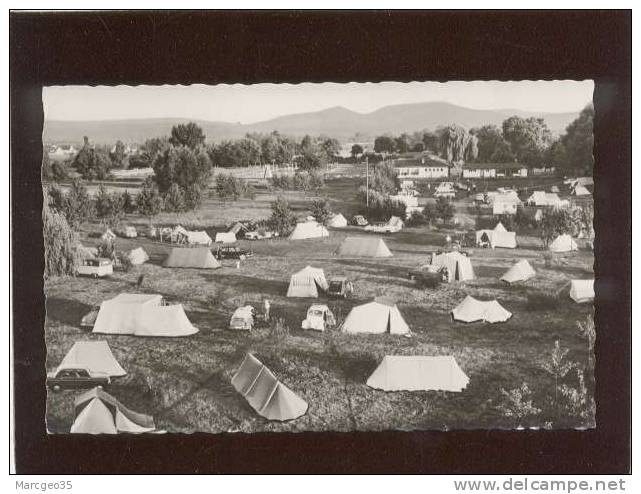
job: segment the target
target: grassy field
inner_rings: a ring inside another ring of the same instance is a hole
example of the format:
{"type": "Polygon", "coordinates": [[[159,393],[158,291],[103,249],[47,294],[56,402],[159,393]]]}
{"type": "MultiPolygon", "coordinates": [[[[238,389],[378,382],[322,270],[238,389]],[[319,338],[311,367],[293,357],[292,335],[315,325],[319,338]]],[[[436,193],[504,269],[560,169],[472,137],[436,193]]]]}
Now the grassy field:
{"type": "MultiPolygon", "coordinates": [[[[117,249],[124,250],[141,245],[151,256],[150,262],[127,273],[117,272],[108,279],[67,278],[51,279],[46,281],[47,315],[45,334],[48,352],[47,369],[53,369],[77,340],[107,340],[120,364],[129,372],[126,377],[115,379],[109,391],[130,408],[153,415],[159,427],[172,432],[187,432],[421,429],[513,428],[516,424],[506,418],[496,409],[501,400],[501,388],[510,389],[527,382],[533,391],[534,404],[544,411],[522,425],[573,427],[579,425],[573,418],[553,415],[554,379],[540,368],[558,338],[569,351],[568,358],[583,367],[588,359],[585,340],[577,332],[576,322],[592,315],[592,306],[573,303],[568,296],[568,281],[593,277],[593,253],[580,243],[581,251],[554,256],[545,263],[539,238],[520,235],[518,250],[472,250],[471,254],[476,280],[442,285],[437,289],[420,289],[407,279],[407,270],[426,262],[430,251],[443,247],[446,232],[424,228],[409,228],[384,238],[395,257],[387,259],[345,259],[332,254],[346,235],[368,235],[353,227],[331,231],[330,237],[324,240],[239,242],[256,253],[238,268],[229,260],[218,270],[167,269],[160,266],[170,247],[147,239],[117,239],[117,249]],[[326,277],[345,275],[354,281],[355,291],[352,299],[326,302],[341,322],[352,307],[382,295],[394,297],[413,334],[411,338],[382,335],[349,335],[332,332],[323,334],[299,329],[307,309],[316,299],[292,299],[285,296],[290,275],[308,264],[325,269],[326,277]],[[135,283],[141,272],[145,274],[144,292],[160,293],[170,302],[183,304],[188,316],[200,332],[193,337],[173,339],[94,335],[79,328],[80,317],[102,301],[123,292],[136,292],[135,283]],[[385,354],[418,355],[453,355],[471,381],[462,393],[426,392],[383,392],[368,388],[364,383],[385,354]],[[270,423],[256,414],[230,384],[231,377],[248,351],[254,352],[283,382],[307,401],[310,408],[305,416],[287,423],[270,423]],[[260,308],[265,297],[271,301],[273,316],[284,318],[290,334],[276,337],[265,327],[248,334],[226,330],[233,309],[248,302],[260,308]],[[449,313],[466,295],[497,300],[514,315],[504,324],[466,324],[453,322],[449,313]],[[518,259],[528,259],[537,272],[537,278],[510,287],[498,279],[518,259]]],[[[266,217],[273,194],[264,192],[253,201],[242,200],[229,206],[209,199],[201,210],[183,216],[161,215],[154,224],[176,224],[207,229],[210,234],[236,219],[266,217]]],[[[48,394],[47,426],[52,433],[68,431],[73,419],[74,390],[48,394]]],[[[356,180],[342,179],[329,182],[327,191],[334,208],[347,216],[359,207],[353,200],[356,180]]],[[[310,198],[298,193],[286,194],[297,212],[304,216],[310,198]]],[[[86,226],[81,239],[88,245],[98,242],[87,234],[99,226],[86,226]]],[[[576,388],[576,374],[570,372],[563,381],[576,388]]],[[[130,217],[128,223],[146,225],[143,218],[130,217]]]]}

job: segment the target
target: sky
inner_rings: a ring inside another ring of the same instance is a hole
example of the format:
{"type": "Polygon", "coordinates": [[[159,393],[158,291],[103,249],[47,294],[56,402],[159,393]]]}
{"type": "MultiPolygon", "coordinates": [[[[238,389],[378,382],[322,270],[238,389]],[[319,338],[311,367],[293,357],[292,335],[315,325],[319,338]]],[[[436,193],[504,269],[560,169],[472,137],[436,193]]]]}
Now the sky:
{"type": "Polygon", "coordinates": [[[520,81],[514,82],[488,81],[460,82],[441,83],[434,82],[328,83],[231,85],[151,86],[56,86],[43,88],[43,101],[46,120],[101,120],[155,118],[184,118],[247,124],[271,119],[282,115],[310,112],[341,106],[360,113],[369,113],[387,105],[439,101],[475,109],[516,109],[534,112],[562,113],[579,111],[592,100],[593,81],[520,81]]]}

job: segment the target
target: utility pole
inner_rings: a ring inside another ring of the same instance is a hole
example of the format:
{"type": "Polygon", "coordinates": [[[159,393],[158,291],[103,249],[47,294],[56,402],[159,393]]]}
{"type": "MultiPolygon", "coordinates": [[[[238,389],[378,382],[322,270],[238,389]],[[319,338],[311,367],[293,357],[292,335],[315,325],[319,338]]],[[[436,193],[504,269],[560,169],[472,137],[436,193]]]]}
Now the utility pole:
{"type": "Polygon", "coordinates": [[[368,158],[366,155],[366,206],[368,210],[369,208],[369,171],[368,162],[368,158]]]}

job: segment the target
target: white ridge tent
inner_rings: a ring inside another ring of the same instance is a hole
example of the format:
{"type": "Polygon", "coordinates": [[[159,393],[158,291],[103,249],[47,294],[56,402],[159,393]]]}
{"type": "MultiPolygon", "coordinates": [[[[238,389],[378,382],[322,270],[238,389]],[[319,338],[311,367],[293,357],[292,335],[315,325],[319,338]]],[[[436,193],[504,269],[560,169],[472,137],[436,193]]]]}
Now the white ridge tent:
{"type": "Polygon", "coordinates": [[[107,341],[77,341],[71,348],[57,368],[57,370],[68,368],[76,368],[80,367],[85,368],[93,372],[105,374],[111,377],[118,377],[126,375],[126,371],[122,368],[113,355],[107,341]]]}
{"type": "Polygon", "coordinates": [[[337,249],[336,254],[341,256],[354,257],[392,257],[392,254],[382,239],[378,237],[346,237],[337,249]]]}
{"type": "Polygon", "coordinates": [[[495,232],[502,232],[506,233],[509,231],[501,224],[503,223],[499,221],[493,230],[495,232]]]}
{"type": "Polygon", "coordinates": [[[270,370],[249,352],[230,383],[247,401],[258,414],[269,420],[285,421],[295,419],[305,414],[308,408],[308,404],[294,392],[278,380],[270,370]]]}
{"type": "Polygon", "coordinates": [[[447,253],[433,255],[431,264],[438,269],[446,267],[448,272],[448,282],[457,281],[462,281],[474,279],[474,273],[470,258],[458,252],[455,251],[447,253]]]}
{"type": "Polygon", "coordinates": [[[71,433],[100,434],[136,433],[157,432],[152,416],[134,412],[125,407],[116,399],[98,387],[85,392],[75,400],[74,413],[75,417],[70,431],[71,433]]]}
{"type": "Polygon", "coordinates": [[[236,236],[234,232],[228,231],[230,232],[217,232],[215,238],[215,242],[218,243],[233,243],[237,241],[237,240],[236,236]]]}
{"type": "Polygon", "coordinates": [[[101,236],[101,240],[106,241],[112,241],[116,239],[116,235],[115,234],[111,229],[107,229],[101,236]]]}
{"type": "Polygon", "coordinates": [[[393,216],[387,221],[387,226],[393,228],[395,232],[399,231],[403,228],[404,224],[400,217],[394,216],[393,216]]]}
{"type": "Polygon", "coordinates": [[[204,247],[198,248],[179,248],[177,247],[172,249],[169,255],[163,263],[163,267],[191,268],[206,269],[213,269],[220,268],[221,264],[216,260],[209,249],[204,247]]]}
{"type": "Polygon", "coordinates": [[[592,194],[589,191],[585,186],[581,185],[578,185],[573,189],[572,194],[578,196],[587,196],[592,194]]]}
{"type": "Polygon", "coordinates": [[[570,296],[575,302],[580,303],[584,303],[593,301],[595,296],[594,289],[594,279],[589,280],[571,280],[570,296]]]}
{"type": "Polygon", "coordinates": [[[556,237],[556,239],[549,245],[549,250],[553,252],[567,252],[574,251],[578,250],[578,246],[572,237],[568,234],[564,234],[556,237]]]}
{"type": "Polygon", "coordinates": [[[198,245],[209,246],[212,244],[212,240],[210,236],[204,231],[186,231],[187,241],[188,245],[198,245]]]}
{"type": "Polygon", "coordinates": [[[102,302],[93,329],[93,333],[145,336],[176,337],[191,335],[197,333],[198,329],[193,326],[187,317],[181,304],[171,305],[163,305],[162,295],[152,294],[121,294],[110,300],[102,302]]]}
{"type": "Polygon", "coordinates": [[[410,329],[395,304],[389,300],[384,298],[378,298],[373,301],[353,308],[345,320],[342,326],[342,331],[348,333],[366,333],[379,334],[386,333],[407,335],[411,333],[410,329]]]}
{"type": "Polygon", "coordinates": [[[347,227],[348,223],[345,217],[340,213],[333,215],[328,224],[328,226],[335,228],[340,228],[347,227]]]}
{"type": "Polygon", "coordinates": [[[461,392],[469,382],[469,378],[458,365],[453,356],[394,356],[386,355],[380,364],[367,380],[367,386],[386,391],[426,391],[433,390],[438,391],[461,392]]]}
{"type": "Polygon", "coordinates": [[[516,237],[516,233],[507,231],[500,222],[499,222],[493,230],[480,230],[476,232],[476,243],[478,245],[487,240],[492,248],[517,248],[516,237]]]}
{"type": "Polygon", "coordinates": [[[149,257],[145,250],[141,247],[133,249],[126,254],[128,258],[133,265],[140,265],[144,263],[149,260],[149,257]]]}
{"type": "Polygon", "coordinates": [[[325,291],[329,288],[323,270],[319,268],[315,268],[307,265],[305,268],[291,276],[287,293],[287,297],[318,297],[318,290],[325,291]]]}
{"type": "Polygon", "coordinates": [[[453,318],[458,321],[469,323],[471,322],[482,321],[490,323],[505,322],[513,315],[501,306],[496,300],[490,301],[480,301],[468,295],[452,312],[453,318]]]}
{"type": "Polygon", "coordinates": [[[304,239],[315,238],[328,237],[329,233],[327,229],[322,225],[315,221],[307,221],[303,223],[298,223],[293,231],[288,238],[291,240],[300,240],[304,239]]]}
{"type": "Polygon", "coordinates": [[[509,283],[514,283],[520,281],[525,281],[535,276],[536,272],[535,271],[527,260],[523,259],[512,266],[501,278],[502,281],[509,283]]]}

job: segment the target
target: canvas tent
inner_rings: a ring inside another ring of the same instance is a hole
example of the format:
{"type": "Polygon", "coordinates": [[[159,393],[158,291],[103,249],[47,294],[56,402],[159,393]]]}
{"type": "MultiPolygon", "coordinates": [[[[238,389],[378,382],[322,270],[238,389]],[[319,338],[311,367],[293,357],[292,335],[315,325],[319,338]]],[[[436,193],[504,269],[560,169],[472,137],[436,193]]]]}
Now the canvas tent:
{"type": "Polygon", "coordinates": [[[512,191],[509,193],[497,194],[492,198],[493,215],[512,214],[516,214],[519,205],[523,204],[516,193],[517,192],[512,191]]]}
{"type": "Polygon", "coordinates": [[[233,243],[237,241],[235,233],[231,232],[217,232],[215,238],[215,242],[218,243],[233,243]]]}
{"type": "Polygon", "coordinates": [[[508,230],[503,226],[502,222],[499,221],[493,230],[495,232],[508,232],[508,230]]]}
{"type": "Polygon", "coordinates": [[[467,386],[469,379],[459,366],[453,356],[394,356],[386,355],[380,364],[367,380],[367,386],[386,391],[441,391],[460,392],[467,386]]]}
{"type": "Polygon", "coordinates": [[[250,231],[248,227],[242,223],[241,222],[237,222],[230,228],[229,232],[232,233],[237,237],[242,236],[249,231],[250,231]]]}
{"type": "Polygon", "coordinates": [[[291,390],[277,379],[271,371],[250,353],[246,355],[245,359],[231,381],[232,386],[241,394],[258,414],[269,420],[285,421],[295,419],[305,414],[308,408],[308,404],[291,390]]]}
{"type": "Polygon", "coordinates": [[[585,186],[581,185],[578,185],[573,189],[572,194],[578,196],[586,196],[591,195],[589,191],[585,186]]]}
{"type": "Polygon", "coordinates": [[[556,237],[556,239],[549,245],[549,250],[553,252],[567,252],[574,251],[578,250],[578,246],[572,237],[568,234],[564,234],[556,237]]]}
{"type": "Polygon", "coordinates": [[[527,203],[534,206],[545,207],[543,206],[561,207],[566,205],[568,201],[562,201],[556,193],[548,193],[544,191],[536,191],[528,198],[527,203]]]}
{"type": "Polygon", "coordinates": [[[313,238],[329,237],[329,232],[324,226],[313,220],[297,224],[295,228],[288,238],[291,240],[299,240],[313,238]]]}
{"type": "Polygon", "coordinates": [[[162,295],[150,294],[121,294],[112,299],[102,302],[93,329],[93,333],[97,333],[144,336],[177,337],[191,335],[199,331],[191,324],[184,311],[182,305],[163,305],[162,295]]]}
{"type": "Polygon", "coordinates": [[[476,241],[477,245],[487,242],[493,248],[517,248],[516,237],[516,232],[509,232],[503,227],[502,223],[499,222],[493,230],[480,230],[476,232],[476,241]]]}
{"type": "Polygon", "coordinates": [[[490,301],[480,301],[468,295],[452,312],[454,320],[460,321],[468,323],[473,322],[482,321],[490,323],[505,322],[513,315],[501,306],[496,300],[490,301]]]}
{"type": "Polygon", "coordinates": [[[337,255],[352,257],[392,257],[392,254],[382,239],[377,237],[346,237],[339,246],[336,252],[337,255]]]}
{"type": "Polygon", "coordinates": [[[535,276],[536,273],[527,260],[523,259],[515,264],[502,276],[501,280],[508,283],[514,283],[520,281],[525,281],[535,276]]]}
{"type": "Polygon", "coordinates": [[[314,268],[310,266],[306,266],[305,268],[291,276],[287,293],[287,297],[318,297],[318,290],[325,291],[329,288],[323,270],[319,268],[314,268]]]}
{"type": "Polygon", "coordinates": [[[122,368],[113,355],[107,341],[77,341],[71,348],[57,368],[57,370],[68,368],[76,368],[80,367],[85,368],[93,372],[105,374],[112,377],[118,377],[126,375],[126,371],[122,368]]]}
{"type": "Polygon", "coordinates": [[[186,238],[188,245],[198,245],[209,246],[212,244],[212,240],[210,236],[204,231],[186,231],[186,238]]]}
{"type": "Polygon", "coordinates": [[[163,264],[164,267],[188,268],[209,269],[221,268],[221,265],[213,256],[209,249],[205,248],[173,248],[163,264]]]}
{"type": "Polygon", "coordinates": [[[346,218],[340,213],[333,215],[328,224],[328,226],[335,228],[342,228],[347,226],[348,224],[346,218]]]}
{"type": "Polygon", "coordinates": [[[141,247],[133,249],[127,253],[127,257],[133,265],[140,265],[144,263],[149,260],[149,257],[145,250],[141,247]]]}
{"type": "Polygon", "coordinates": [[[594,279],[590,280],[572,280],[570,290],[570,296],[575,302],[580,303],[584,303],[593,301],[595,296],[594,289],[594,279]]]}
{"type": "Polygon", "coordinates": [[[400,217],[394,216],[393,216],[387,221],[387,226],[391,227],[394,231],[400,231],[403,227],[404,224],[400,217]]]}
{"type": "Polygon", "coordinates": [[[106,241],[112,241],[116,239],[116,235],[115,234],[112,230],[108,229],[100,236],[101,240],[106,241]]]}
{"type": "Polygon", "coordinates": [[[357,306],[352,309],[342,325],[342,331],[348,333],[363,333],[380,334],[385,333],[406,335],[411,333],[410,329],[397,307],[392,301],[384,298],[378,298],[373,301],[362,305],[357,306]]]}
{"type": "Polygon", "coordinates": [[[431,264],[438,269],[447,268],[448,278],[447,282],[458,281],[462,281],[474,279],[474,274],[472,265],[470,259],[466,256],[458,252],[454,251],[447,253],[433,255],[431,264]]]}
{"type": "Polygon", "coordinates": [[[99,388],[94,388],[79,396],[75,401],[74,412],[75,417],[70,433],[99,434],[135,433],[155,432],[155,424],[151,416],[131,411],[112,396],[99,388]]]}

